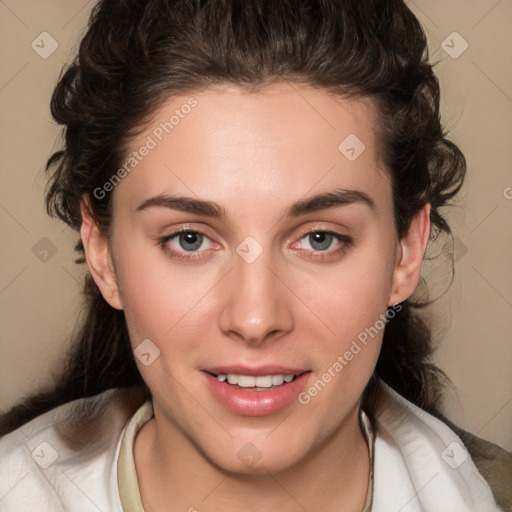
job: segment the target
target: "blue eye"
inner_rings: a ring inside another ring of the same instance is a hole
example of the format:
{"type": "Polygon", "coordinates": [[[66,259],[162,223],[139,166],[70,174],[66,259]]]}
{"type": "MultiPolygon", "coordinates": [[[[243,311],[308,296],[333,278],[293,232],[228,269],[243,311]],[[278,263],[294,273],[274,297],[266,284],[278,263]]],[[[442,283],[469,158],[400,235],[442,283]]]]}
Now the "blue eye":
{"type": "MultiPolygon", "coordinates": [[[[159,240],[159,244],[166,253],[172,258],[181,261],[191,261],[204,259],[209,257],[208,245],[209,237],[200,231],[188,229],[182,229],[164,237],[159,240]]],[[[300,251],[306,253],[306,257],[314,259],[329,258],[334,258],[345,252],[353,243],[353,239],[349,236],[334,232],[318,229],[303,234],[298,243],[300,251]],[[303,247],[303,241],[310,246],[303,247]],[[338,247],[331,247],[336,244],[338,247]]]]}
{"type": "Polygon", "coordinates": [[[312,249],[322,251],[328,249],[331,245],[335,239],[333,233],[328,232],[324,232],[318,231],[319,232],[308,233],[304,238],[308,240],[312,246],[312,249]]]}
{"type": "Polygon", "coordinates": [[[162,238],[158,241],[164,251],[168,253],[170,257],[177,259],[181,261],[199,259],[203,257],[203,253],[208,252],[205,250],[200,250],[203,246],[203,242],[210,239],[207,235],[199,231],[183,229],[162,238]]]}
{"type": "MultiPolygon", "coordinates": [[[[314,251],[335,253],[346,248],[352,244],[353,240],[348,236],[333,232],[330,231],[316,230],[304,234],[300,240],[304,240],[308,241],[312,251],[314,251]],[[327,251],[331,247],[334,241],[338,242],[339,247],[331,251],[327,251]]],[[[307,246],[306,249],[310,249],[307,246]]]]}
{"type": "Polygon", "coordinates": [[[204,236],[202,233],[189,231],[183,231],[185,232],[180,232],[174,235],[172,238],[176,238],[181,248],[187,251],[195,251],[200,248],[204,240],[204,236]]]}

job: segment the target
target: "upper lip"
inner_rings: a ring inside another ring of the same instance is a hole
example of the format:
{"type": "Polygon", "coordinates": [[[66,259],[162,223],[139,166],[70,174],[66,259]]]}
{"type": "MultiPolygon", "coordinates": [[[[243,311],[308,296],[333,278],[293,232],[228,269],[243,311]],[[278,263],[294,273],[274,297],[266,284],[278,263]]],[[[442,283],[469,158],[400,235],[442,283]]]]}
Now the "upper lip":
{"type": "Polygon", "coordinates": [[[238,365],[232,365],[228,366],[220,366],[204,368],[201,370],[215,375],[224,374],[231,374],[251,376],[283,375],[299,375],[309,370],[307,369],[293,368],[275,365],[270,365],[254,367],[250,367],[238,365]]]}

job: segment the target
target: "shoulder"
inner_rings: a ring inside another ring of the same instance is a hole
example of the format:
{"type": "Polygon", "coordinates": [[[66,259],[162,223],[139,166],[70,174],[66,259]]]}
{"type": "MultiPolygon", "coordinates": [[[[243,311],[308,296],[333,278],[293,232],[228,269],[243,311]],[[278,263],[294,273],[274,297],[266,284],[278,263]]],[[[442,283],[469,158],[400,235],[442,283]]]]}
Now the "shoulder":
{"type": "Polygon", "coordinates": [[[136,407],[127,390],[116,389],[107,391],[93,397],[76,400],[65,404],[41,415],[0,439],[0,507],[2,511],[35,510],[51,510],[55,512],[69,510],[121,510],[115,503],[115,493],[111,492],[116,485],[115,463],[120,436],[123,429],[136,407]]]}
{"type": "Polygon", "coordinates": [[[375,418],[377,432],[376,445],[376,474],[381,467],[380,482],[381,487],[400,487],[405,489],[403,499],[409,494],[414,495],[420,510],[440,510],[449,502],[452,511],[464,510],[493,511],[499,510],[510,511],[510,488],[512,456],[500,447],[459,429],[448,421],[442,421],[413,404],[386,385],[382,383],[383,397],[375,418]]]}
{"type": "Polygon", "coordinates": [[[504,511],[512,511],[512,454],[499,446],[462,429],[451,422],[447,422],[451,429],[454,430],[463,442],[480,473],[490,486],[497,503],[504,511]]]}

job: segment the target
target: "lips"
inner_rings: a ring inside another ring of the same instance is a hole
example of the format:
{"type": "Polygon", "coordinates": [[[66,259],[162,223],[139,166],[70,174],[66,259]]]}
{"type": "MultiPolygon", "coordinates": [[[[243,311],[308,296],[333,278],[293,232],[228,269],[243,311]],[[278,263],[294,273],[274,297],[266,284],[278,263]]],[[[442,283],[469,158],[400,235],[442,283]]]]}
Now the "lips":
{"type": "Polygon", "coordinates": [[[293,374],[297,376],[309,370],[308,369],[292,368],[290,367],[270,365],[254,367],[250,367],[238,365],[233,366],[221,366],[206,368],[202,370],[214,375],[225,374],[232,374],[254,376],[261,376],[278,374],[289,375],[293,374]]]}
{"type": "Polygon", "coordinates": [[[273,365],[256,367],[236,366],[227,366],[211,367],[200,372],[205,378],[207,387],[214,397],[229,411],[238,415],[247,416],[266,416],[278,413],[291,405],[305,388],[312,374],[310,370],[273,365]],[[269,387],[242,387],[228,383],[227,380],[219,381],[218,376],[234,375],[260,377],[271,375],[291,375],[295,376],[290,382],[286,381],[280,385],[269,387]]]}

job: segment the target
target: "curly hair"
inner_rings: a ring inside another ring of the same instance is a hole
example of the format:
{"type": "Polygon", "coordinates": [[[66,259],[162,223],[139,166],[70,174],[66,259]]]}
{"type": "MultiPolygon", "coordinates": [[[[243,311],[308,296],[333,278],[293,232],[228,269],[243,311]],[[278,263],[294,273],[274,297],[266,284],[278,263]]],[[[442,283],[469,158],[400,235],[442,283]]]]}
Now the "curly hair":
{"type": "MultiPolygon", "coordinates": [[[[309,85],[335,94],[372,100],[378,112],[378,148],[392,183],[395,225],[398,237],[405,234],[414,215],[430,202],[432,235],[451,232],[441,210],[461,188],[467,165],[459,148],[447,139],[439,114],[440,93],[438,81],[429,62],[426,37],[418,20],[402,0],[243,0],[102,0],[93,8],[88,29],[80,44],[77,56],[60,76],[51,101],[52,116],[64,127],[65,145],[48,159],[49,185],[46,197],[47,211],[78,231],[81,225],[80,203],[84,194],[90,195],[92,215],[107,236],[111,222],[111,193],[99,200],[92,192],[110,179],[124,160],[130,140],[143,129],[157,109],[174,94],[203,89],[218,83],[234,84],[254,92],[280,80],[309,85]]],[[[131,386],[148,391],[135,364],[123,312],[109,306],[89,274],[85,284],[86,304],[82,327],[76,332],[65,368],[52,387],[24,401],[0,418],[0,434],[6,433],[39,414],[68,401],[97,394],[107,389],[131,386]]],[[[381,352],[373,375],[363,395],[363,406],[371,413],[379,404],[379,378],[421,408],[439,416],[439,400],[446,377],[431,361],[433,349],[431,331],[416,309],[423,306],[408,299],[386,327],[381,352]]],[[[76,249],[83,252],[81,241],[76,249]]]]}

